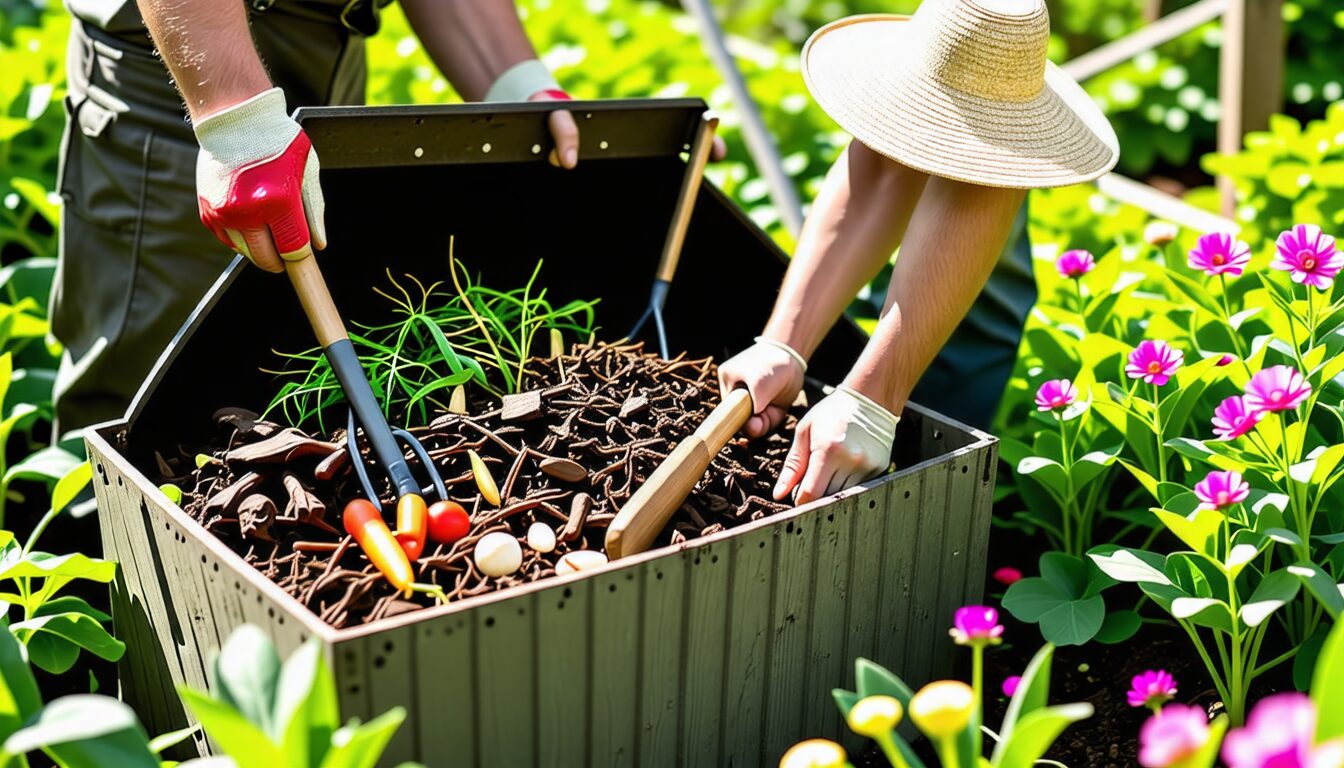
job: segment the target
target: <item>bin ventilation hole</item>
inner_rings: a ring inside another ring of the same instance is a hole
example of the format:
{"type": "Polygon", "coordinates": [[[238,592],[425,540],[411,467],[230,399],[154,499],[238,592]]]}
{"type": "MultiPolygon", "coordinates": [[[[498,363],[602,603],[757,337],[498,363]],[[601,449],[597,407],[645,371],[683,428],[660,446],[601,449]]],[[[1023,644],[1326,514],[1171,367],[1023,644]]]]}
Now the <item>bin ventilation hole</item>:
{"type": "Polygon", "coordinates": [[[123,484],[123,479],[119,474],[117,477],[117,484],[119,487],[123,487],[124,483],[123,484]]]}
{"type": "Polygon", "coordinates": [[[557,610],[563,610],[565,606],[565,601],[562,600],[557,603],[557,610]]]}
{"type": "Polygon", "coordinates": [[[384,644],[384,651],[387,653],[391,653],[394,647],[393,642],[389,641],[384,644]]]}
{"type": "Polygon", "coordinates": [[[416,147],[413,153],[416,158],[421,158],[424,154],[424,149],[421,147],[416,147]]]}
{"type": "Polygon", "coordinates": [[[241,583],[237,581],[235,581],[235,590],[241,590],[241,583]]]}
{"type": "Polygon", "coordinates": [[[213,571],[217,573],[220,569],[218,563],[214,563],[213,566],[213,571]]]}
{"type": "Polygon", "coordinates": [[[171,525],[170,523],[165,521],[165,530],[171,530],[171,525]]]}
{"type": "Polygon", "coordinates": [[[609,592],[615,593],[616,589],[617,589],[617,585],[613,583],[609,585],[609,592]]]}
{"type": "Polygon", "coordinates": [[[942,431],[938,429],[934,429],[932,433],[933,440],[940,440],[944,437],[942,431]]]}
{"type": "Polygon", "coordinates": [[[274,608],[268,608],[268,618],[275,618],[275,613],[274,608]]]}
{"type": "Polygon", "coordinates": [[[663,578],[663,573],[661,572],[656,572],[655,576],[656,580],[662,580],[663,578]]]}
{"type": "Polygon", "coordinates": [[[786,526],[786,533],[792,533],[794,529],[794,522],[789,522],[786,526]]]}
{"type": "Polygon", "coordinates": [[[572,588],[566,587],[563,592],[563,598],[568,599],[572,597],[572,588]]]}
{"type": "Polygon", "coordinates": [[[206,555],[201,555],[201,560],[202,564],[206,564],[208,561],[208,559],[206,555]]]}
{"type": "Polygon", "coordinates": [[[602,140],[599,144],[599,149],[605,150],[609,148],[609,144],[606,140],[602,140]]]}
{"type": "Polygon", "coordinates": [[[489,142],[482,144],[482,152],[487,154],[491,152],[493,146],[489,142]]]}
{"type": "Polygon", "coordinates": [[[417,118],[413,121],[415,125],[422,125],[424,121],[423,122],[423,118],[417,118]]]}
{"type": "Polygon", "coordinates": [[[834,514],[832,513],[827,515],[827,521],[830,522],[834,522],[834,514]]]}
{"type": "Polygon", "coordinates": [[[966,465],[962,465],[964,466],[961,468],[962,473],[964,474],[968,473],[969,469],[970,468],[966,465]]]}
{"type": "Polygon", "coordinates": [[[277,623],[282,626],[283,626],[285,622],[285,618],[283,614],[277,619],[277,623]]]}
{"type": "Polygon", "coordinates": [[[758,548],[763,549],[765,548],[766,544],[767,543],[763,540],[758,543],[758,548]]]}
{"type": "Polygon", "coordinates": [[[454,631],[452,627],[445,627],[444,631],[444,635],[446,636],[450,636],[452,635],[454,631]]]}
{"type": "Polygon", "coordinates": [[[698,566],[701,562],[701,557],[696,557],[694,560],[694,564],[698,566]]]}
{"type": "MultiPolygon", "coordinates": [[[[353,663],[356,661],[356,654],[352,651],[348,651],[345,655],[346,662],[353,663]]],[[[356,691],[358,688],[352,687],[352,692],[356,691]]]]}
{"type": "Polygon", "coordinates": [[[868,505],[868,507],[871,511],[871,509],[875,509],[876,505],[876,501],[874,500],[869,500],[868,505]]]}
{"type": "Polygon", "coordinates": [[[385,666],[386,662],[385,657],[379,656],[374,658],[374,664],[375,668],[381,669],[385,666]]]}
{"type": "Polygon", "coordinates": [[[626,576],[626,581],[633,581],[634,577],[634,573],[627,573],[626,576]]]}
{"type": "Polygon", "coordinates": [[[524,616],[526,612],[524,608],[519,608],[518,611],[518,615],[520,616],[524,616]]]}
{"type": "Polygon", "coordinates": [[[711,558],[711,563],[716,563],[719,561],[719,557],[717,555],[713,555],[711,558]]]}
{"type": "Polygon", "coordinates": [[[495,623],[494,617],[487,617],[484,623],[487,628],[493,627],[495,623]]]}
{"type": "Polygon", "coordinates": [[[542,147],[538,144],[534,144],[531,148],[532,154],[537,155],[541,154],[542,147]]]}
{"type": "Polygon", "coordinates": [[[904,493],[904,498],[908,500],[911,496],[911,491],[907,490],[904,493]]]}
{"type": "Polygon", "coordinates": [[[358,695],[360,692],[360,687],[357,685],[352,685],[349,689],[350,695],[358,695]]]}

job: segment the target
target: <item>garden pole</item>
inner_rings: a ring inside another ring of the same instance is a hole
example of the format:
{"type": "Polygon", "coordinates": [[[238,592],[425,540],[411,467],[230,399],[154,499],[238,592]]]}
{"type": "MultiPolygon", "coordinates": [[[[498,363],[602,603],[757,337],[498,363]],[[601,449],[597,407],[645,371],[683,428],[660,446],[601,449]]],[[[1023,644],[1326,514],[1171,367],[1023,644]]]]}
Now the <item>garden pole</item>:
{"type": "Polygon", "coordinates": [[[803,221],[801,204],[791,179],[783,167],[778,148],[770,134],[728,47],[723,31],[716,18],[708,0],[682,0],[683,8],[699,22],[707,53],[729,88],[742,120],[743,135],[750,155],[769,186],[771,198],[786,228],[795,239],[798,235],[803,221]]]}

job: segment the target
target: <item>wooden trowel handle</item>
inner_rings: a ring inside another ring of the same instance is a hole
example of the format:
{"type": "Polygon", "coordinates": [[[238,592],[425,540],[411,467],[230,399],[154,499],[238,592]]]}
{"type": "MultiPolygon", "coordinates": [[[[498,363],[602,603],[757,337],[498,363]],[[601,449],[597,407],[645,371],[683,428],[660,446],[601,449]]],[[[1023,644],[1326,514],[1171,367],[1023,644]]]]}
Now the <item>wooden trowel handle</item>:
{"type": "Polygon", "coordinates": [[[691,435],[682,441],[622,508],[608,529],[605,540],[608,558],[614,559],[639,553],[647,549],[706,472],[713,458],[742,427],[753,412],[752,401],[746,389],[734,389],[691,435]]]}

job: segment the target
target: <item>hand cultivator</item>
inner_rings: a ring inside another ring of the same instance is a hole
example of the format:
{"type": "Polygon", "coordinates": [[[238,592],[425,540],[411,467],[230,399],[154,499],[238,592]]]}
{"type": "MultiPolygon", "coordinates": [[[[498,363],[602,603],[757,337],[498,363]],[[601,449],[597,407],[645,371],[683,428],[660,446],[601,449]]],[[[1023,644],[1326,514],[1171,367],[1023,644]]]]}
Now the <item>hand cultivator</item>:
{"type": "Polygon", "coordinates": [[[713,144],[714,133],[719,119],[710,117],[702,121],[689,151],[688,164],[650,294],[648,306],[627,336],[634,340],[649,321],[653,320],[658,340],[660,353],[665,360],[670,356],[662,310],[674,275],[676,271],[685,237],[706,166],[713,144]]]}
{"type": "Polygon", "coordinates": [[[349,455],[368,500],[353,500],[344,511],[345,528],[383,575],[405,595],[420,587],[414,584],[411,563],[423,553],[431,516],[420,484],[414,476],[397,441],[409,446],[429,475],[440,506],[448,503],[446,486],[422,444],[409,432],[391,429],[381,411],[324,280],[310,246],[305,246],[296,259],[286,259],[285,266],[299,299],[350,406],[346,438],[349,455]],[[356,440],[356,427],[362,427],[374,457],[388,475],[396,495],[396,530],[389,529],[382,517],[378,492],[371,482],[356,440]]]}

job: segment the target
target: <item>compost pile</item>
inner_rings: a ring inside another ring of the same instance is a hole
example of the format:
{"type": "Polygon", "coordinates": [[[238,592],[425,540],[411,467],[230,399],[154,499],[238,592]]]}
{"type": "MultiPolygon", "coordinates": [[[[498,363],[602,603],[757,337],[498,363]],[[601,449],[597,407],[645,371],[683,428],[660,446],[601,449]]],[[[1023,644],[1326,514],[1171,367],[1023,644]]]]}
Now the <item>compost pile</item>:
{"type": "MultiPolygon", "coordinates": [[[[466,414],[444,414],[425,427],[410,429],[422,441],[445,481],[450,498],[470,512],[470,534],[450,545],[429,545],[416,563],[418,581],[439,586],[451,601],[554,576],[559,558],[574,550],[602,550],[606,528],[621,507],[682,439],[691,433],[719,401],[716,369],[711,359],[662,359],[637,345],[577,345],[570,354],[529,363],[532,391],[504,400],[484,398],[470,404],[466,414]],[[523,543],[523,564],[513,575],[496,578],[483,575],[473,562],[473,546],[486,533],[504,531],[526,543],[528,528],[537,521],[552,527],[558,540],[554,550],[544,554],[523,543]],[[471,471],[468,450],[478,453],[498,483],[500,502],[497,507],[483,500],[471,471]]],[[[333,626],[345,627],[428,606],[436,599],[419,593],[404,599],[369,562],[341,528],[340,513],[347,501],[361,495],[342,429],[324,437],[269,422],[246,410],[229,408],[217,412],[218,442],[191,458],[159,459],[163,480],[183,489],[182,508],[249,562],[333,626]]],[[[769,495],[788,450],[797,414],[791,414],[783,432],[751,443],[736,438],[721,453],[655,545],[674,543],[720,531],[786,509],[769,495]]],[[[393,494],[360,435],[359,443],[390,521],[393,494]]],[[[408,454],[417,478],[427,476],[408,454]]]]}

